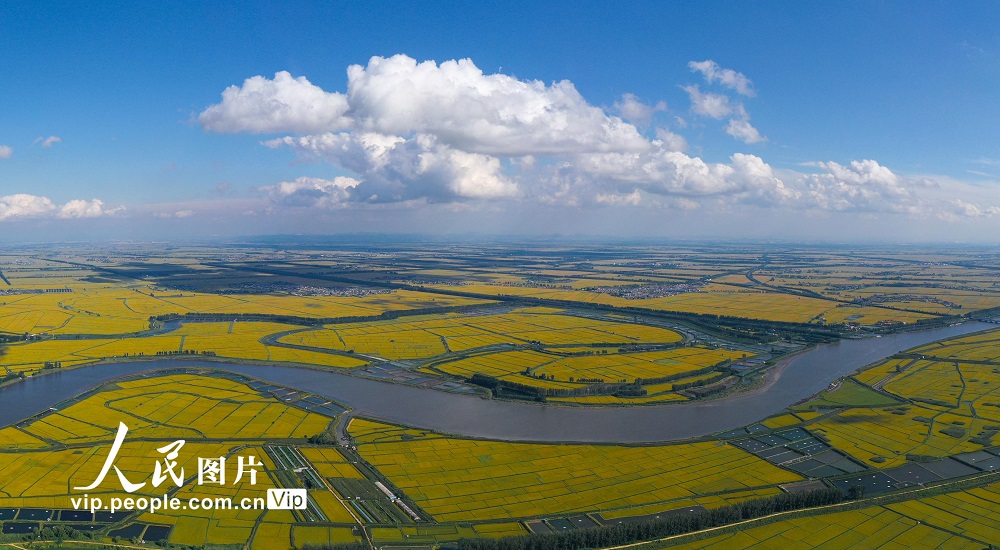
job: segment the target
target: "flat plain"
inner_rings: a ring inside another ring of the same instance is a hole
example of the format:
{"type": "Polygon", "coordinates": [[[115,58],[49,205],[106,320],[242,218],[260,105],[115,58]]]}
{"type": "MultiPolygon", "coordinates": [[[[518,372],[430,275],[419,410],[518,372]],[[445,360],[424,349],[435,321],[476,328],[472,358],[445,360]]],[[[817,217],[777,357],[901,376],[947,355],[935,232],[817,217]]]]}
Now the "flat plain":
{"type": "MultiPolygon", "coordinates": [[[[1000,420],[1000,352],[998,331],[985,331],[900,352],[838,381],[824,392],[745,429],[694,440],[655,445],[516,443],[435,433],[344,413],[344,408],[301,389],[285,388],[212,372],[211,361],[301,366],[491,398],[578,407],[634,406],[724,398],[761,386],[764,372],[784,356],[820,343],[995,317],[1000,306],[999,257],[979,249],[914,250],[744,246],[530,246],[492,243],[446,247],[392,246],[361,253],[348,247],[176,246],[169,250],[140,244],[23,247],[0,254],[0,374],[6,384],[87,364],[178,358],[200,358],[206,368],[112,381],[42,414],[0,429],[0,543],[22,541],[15,529],[66,524],[34,510],[68,509],[73,487],[96,476],[121,421],[130,428],[120,459],[125,477],[145,480],[161,455],[156,449],[179,438],[186,441],[180,465],[194,472],[197,457],[255,455],[262,463],[258,485],[183,486],[171,495],[237,499],[259,496],[265,488],[309,488],[308,510],[208,510],[133,514],[111,523],[85,522],[103,544],[138,544],[143,531],[163,544],[271,548],[348,544],[382,547],[432,547],[466,540],[567,533],[685,513],[701,514],[823,486],[854,494],[851,508],[813,508],[751,524],[739,532],[701,533],[650,543],[657,546],[816,547],[981,546],[996,539],[997,482],[993,475],[1000,420]]],[[[113,475],[97,491],[104,496],[121,492],[113,475]]],[[[139,494],[157,497],[170,488],[146,486],[139,494]]]]}

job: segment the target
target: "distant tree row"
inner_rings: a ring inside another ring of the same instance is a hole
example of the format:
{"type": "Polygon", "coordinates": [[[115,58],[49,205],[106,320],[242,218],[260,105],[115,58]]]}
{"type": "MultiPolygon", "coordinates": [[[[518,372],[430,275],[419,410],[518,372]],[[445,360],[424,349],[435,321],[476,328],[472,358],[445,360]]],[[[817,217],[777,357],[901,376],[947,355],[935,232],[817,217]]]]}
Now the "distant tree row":
{"type": "MultiPolygon", "coordinates": [[[[629,397],[641,397],[649,394],[643,386],[663,383],[720,371],[714,376],[699,380],[673,385],[674,391],[710,385],[733,375],[734,371],[725,367],[732,362],[728,359],[701,369],[654,378],[637,378],[631,383],[624,380],[613,383],[605,383],[604,379],[596,378],[582,378],[575,381],[588,385],[576,388],[544,388],[501,379],[492,376],[476,373],[467,382],[495,391],[504,391],[537,399],[553,397],[606,396],[629,397]]],[[[523,374],[541,379],[554,379],[543,374],[533,376],[527,368],[523,374]]],[[[703,392],[704,396],[712,392],[703,392]]],[[[572,377],[569,382],[575,382],[572,377]]]]}
{"type": "Polygon", "coordinates": [[[31,341],[38,340],[42,338],[42,336],[26,332],[21,334],[4,334],[0,335],[0,343],[4,343],[24,341],[31,341]]]}
{"type": "Polygon", "coordinates": [[[476,373],[467,381],[473,384],[493,390],[505,390],[530,397],[541,399],[552,397],[605,396],[609,395],[621,397],[641,397],[647,394],[646,390],[641,386],[629,383],[592,384],[577,388],[546,388],[513,382],[482,374],[476,373]]]}
{"type": "MultiPolygon", "coordinates": [[[[756,343],[765,338],[769,341],[777,339],[789,340],[794,339],[810,343],[834,342],[842,337],[838,329],[792,322],[760,320],[720,315],[683,312],[666,312],[628,306],[624,307],[607,304],[587,303],[587,309],[599,310],[673,320],[681,320],[693,326],[714,333],[723,333],[738,340],[756,343]]],[[[532,306],[564,307],[568,308],[579,307],[579,303],[569,300],[500,294],[492,295],[451,290],[435,289],[438,293],[456,296],[481,299],[499,299],[511,303],[532,306]]],[[[424,290],[419,287],[399,286],[408,290],[424,290]]]]}
{"type": "MultiPolygon", "coordinates": [[[[715,364],[699,369],[688,371],[652,378],[636,378],[635,384],[648,385],[660,384],[686,378],[703,375],[723,368],[731,364],[731,360],[727,359],[715,364]]],[[[729,369],[725,369],[727,375],[732,373],[729,369]]]]}
{"type": "Polygon", "coordinates": [[[24,372],[11,372],[7,374],[0,378],[0,383],[7,382],[12,380],[21,379],[25,378],[24,372]]]}
{"type": "Polygon", "coordinates": [[[193,322],[227,322],[238,321],[249,322],[253,321],[262,322],[269,322],[298,325],[318,325],[323,324],[324,319],[274,314],[254,314],[244,313],[226,314],[204,313],[187,313],[185,314],[169,314],[150,317],[150,322],[186,321],[193,322]]]}
{"type": "MultiPolygon", "coordinates": [[[[66,525],[45,526],[37,532],[27,533],[23,534],[16,538],[25,541],[30,541],[34,539],[49,540],[53,540],[57,541],[56,546],[61,546],[61,542],[67,540],[90,540],[99,539],[100,536],[88,531],[81,531],[66,525]]],[[[105,548],[103,546],[91,548],[105,548]]]]}
{"type": "Polygon", "coordinates": [[[219,322],[244,321],[269,322],[297,325],[314,326],[329,324],[364,322],[382,320],[389,320],[409,316],[435,314],[482,309],[482,304],[469,304],[463,305],[386,311],[378,315],[358,316],[330,317],[323,318],[273,314],[253,313],[200,313],[168,314],[149,317],[150,322],[182,321],[219,322]]]}
{"type": "Polygon", "coordinates": [[[730,372],[720,372],[722,373],[700,380],[673,385],[673,390],[676,391],[691,388],[706,386],[724,379],[732,375],[730,372]]]}
{"type": "Polygon", "coordinates": [[[371,550],[371,547],[363,543],[356,542],[354,543],[332,543],[318,544],[308,543],[302,546],[302,550],[371,550]]]}

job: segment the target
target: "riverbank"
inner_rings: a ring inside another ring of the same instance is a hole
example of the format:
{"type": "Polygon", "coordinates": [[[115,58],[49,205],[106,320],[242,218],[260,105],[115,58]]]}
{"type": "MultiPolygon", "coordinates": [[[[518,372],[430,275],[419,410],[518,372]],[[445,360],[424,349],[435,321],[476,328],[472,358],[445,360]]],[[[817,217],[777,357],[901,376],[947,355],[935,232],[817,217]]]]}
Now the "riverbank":
{"type": "Polygon", "coordinates": [[[779,412],[787,406],[825,389],[831,382],[859,368],[899,352],[934,341],[996,327],[981,323],[968,324],[882,337],[820,345],[785,359],[767,385],[744,394],[737,394],[721,399],[635,407],[563,407],[531,403],[488,400],[475,396],[436,391],[408,385],[393,384],[315,367],[258,365],[235,362],[209,361],[202,358],[108,363],[58,371],[0,388],[0,401],[6,405],[0,412],[0,425],[11,424],[109,380],[128,374],[165,368],[211,368],[233,372],[313,393],[350,406],[355,414],[419,428],[463,436],[524,442],[651,443],[692,439],[748,425],[779,412]]]}

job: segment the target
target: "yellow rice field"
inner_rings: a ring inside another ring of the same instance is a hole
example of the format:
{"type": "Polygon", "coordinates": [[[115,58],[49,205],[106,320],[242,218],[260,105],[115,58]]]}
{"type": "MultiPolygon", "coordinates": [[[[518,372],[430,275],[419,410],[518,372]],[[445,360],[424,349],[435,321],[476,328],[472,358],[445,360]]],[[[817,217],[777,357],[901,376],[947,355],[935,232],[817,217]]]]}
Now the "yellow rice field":
{"type": "Polygon", "coordinates": [[[627,508],[663,502],[669,509],[669,502],[717,493],[741,491],[801,479],[798,475],[780,469],[750,454],[728,445],[719,446],[711,442],[648,447],[524,444],[450,438],[354,418],[349,427],[362,457],[377,468],[408,496],[440,521],[488,520],[627,508]]]}

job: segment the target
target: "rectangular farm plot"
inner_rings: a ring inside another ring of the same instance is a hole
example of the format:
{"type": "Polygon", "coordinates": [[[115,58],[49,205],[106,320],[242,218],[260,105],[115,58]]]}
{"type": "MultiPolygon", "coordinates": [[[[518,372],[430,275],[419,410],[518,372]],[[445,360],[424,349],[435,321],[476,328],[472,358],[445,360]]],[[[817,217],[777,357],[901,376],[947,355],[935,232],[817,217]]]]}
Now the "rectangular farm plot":
{"type": "Polygon", "coordinates": [[[291,535],[292,525],[289,523],[277,523],[269,521],[259,523],[250,546],[251,550],[270,550],[276,548],[283,548],[291,546],[291,535]]]}
{"type": "Polygon", "coordinates": [[[673,343],[680,340],[680,335],[672,330],[627,323],[618,323],[558,314],[551,311],[528,313],[517,311],[505,314],[487,315],[446,315],[410,321],[399,320],[329,325],[325,329],[299,332],[282,337],[280,342],[374,355],[390,359],[410,359],[436,356],[449,351],[458,352],[480,347],[502,344],[525,344],[535,341],[548,345],[593,344],[673,343]]]}
{"type": "Polygon", "coordinates": [[[349,430],[359,439],[359,452],[408,496],[440,521],[458,521],[529,517],[559,513],[592,511],[661,502],[726,491],[737,491],[801,479],[795,474],[785,471],[734,447],[703,443],[649,447],[524,444],[432,437],[405,441],[388,436],[378,423],[354,420],[349,430]],[[372,432],[380,434],[373,442],[367,443],[372,432]]]}
{"type": "Polygon", "coordinates": [[[865,467],[849,456],[832,448],[801,427],[782,431],[755,437],[729,441],[730,444],[752,453],[771,463],[799,473],[810,478],[821,478],[863,471],[865,467]]]}
{"type": "Polygon", "coordinates": [[[955,405],[962,392],[963,386],[959,369],[952,363],[920,361],[884,385],[886,390],[897,395],[908,397],[917,396],[931,399],[935,401],[955,405]]]}
{"type": "Polygon", "coordinates": [[[554,376],[556,380],[604,379],[609,382],[624,380],[632,381],[639,377],[647,379],[680,374],[712,366],[724,361],[742,358],[744,354],[722,349],[712,350],[704,348],[682,348],[668,351],[624,354],[612,353],[604,354],[598,351],[596,355],[572,357],[560,359],[537,368],[538,373],[554,376]]]}
{"type": "MultiPolygon", "coordinates": [[[[6,496],[0,497],[0,507],[15,507],[23,505],[21,498],[54,497],[58,507],[69,507],[70,487],[87,485],[95,480],[107,456],[108,446],[87,448],[83,453],[79,449],[28,451],[18,454],[0,453],[0,467],[5,473],[0,483],[0,490],[6,496]]],[[[169,488],[167,483],[156,489],[148,482],[155,462],[161,455],[155,449],[162,446],[164,442],[136,442],[125,440],[116,462],[128,480],[135,482],[147,481],[147,485],[135,494],[147,496],[161,495],[169,488]]],[[[188,442],[180,454],[177,465],[191,472],[197,471],[197,456],[219,456],[228,452],[229,445],[188,442]]],[[[98,490],[121,490],[118,479],[113,475],[106,478],[98,490]]]]}
{"type": "MultiPolygon", "coordinates": [[[[319,545],[336,544],[344,544],[360,542],[362,538],[353,529],[345,527],[326,527],[299,525],[295,525],[292,530],[292,534],[296,547],[300,548],[307,544],[319,545]]],[[[288,544],[286,540],[285,547],[288,544]]]]}
{"type": "Polygon", "coordinates": [[[300,449],[301,454],[312,464],[315,470],[320,476],[328,478],[338,478],[363,479],[364,477],[337,449],[331,448],[314,448],[307,447],[300,449]]]}
{"type": "Polygon", "coordinates": [[[11,450],[20,450],[40,448],[47,446],[47,443],[28,433],[14,426],[0,429],[0,449],[11,450]]]}
{"type": "MultiPolygon", "coordinates": [[[[682,348],[668,351],[623,354],[611,353],[568,357],[537,351],[510,351],[477,355],[453,361],[436,364],[435,368],[451,374],[468,378],[475,374],[483,374],[512,382],[539,387],[573,389],[592,383],[606,382],[611,383],[626,381],[631,383],[638,378],[649,379],[666,376],[682,376],[675,381],[647,387],[650,395],[671,391],[676,383],[691,382],[715,376],[714,372],[693,377],[683,378],[684,373],[709,368],[723,361],[737,358],[743,355],[723,350],[711,350],[700,348],[682,348]]],[[[620,402],[617,398],[606,402],[620,402]]]]}
{"type": "Polygon", "coordinates": [[[899,462],[906,453],[923,442],[926,435],[926,426],[918,421],[913,420],[913,416],[920,414],[910,410],[905,417],[893,415],[880,410],[862,409],[858,411],[844,411],[842,420],[840,416],[812,424],[812,428],[824,434],[834,446],[868,461],[877,456],[885,457],[889,462],[887,466],[899,462]]]}
{"type": "Polygon", "coordinates": [[[575,387],[567,381],[560,382],[543,380],[523,375],[524,372],[558,360],[560,356],[534,351],[512,351],[479,355],[435,365],[437,369],[447,373],[465,378],[470,378],[475,374],[484,374],[509,381],[546,387],[569,388],[575,387]]]}
{"type": "MultiPolygon", "coordinates": [[[[244,543],[250,538],[254,525],[260,519],[291,520],[280,511],[229,509],[222,508],[193,510],[189,509],[161,512],[161,514],[177,519],[169,542],[180,544],[200,544],[195,541],[203,537],[201,544],[231,544],[244,543]]],[[[187,484],[178,491],[176,496],[185,502],[192,498],[209,499],[226,498],[238,503],[244,499],[264,498],[267,489],[278,487],[268,473],[276,467],[261,447],[240,448],[236,454],[256,456],[262,464],[258,469],[255,485],[246,475],[239,483],[233,484],[228,478],[225,485],[203,484],[187,484]]],[[[229,454],[224,450],[214,454],[200,453],[196,456],[220,456],[229,454]]],[[[196,471],[197,465],[189,466],[196,471]]],[[[231,467],[227,460],[227,470],[231,467]]],[[[236,475],[234,470],[229,475],[236,475]]]]}

